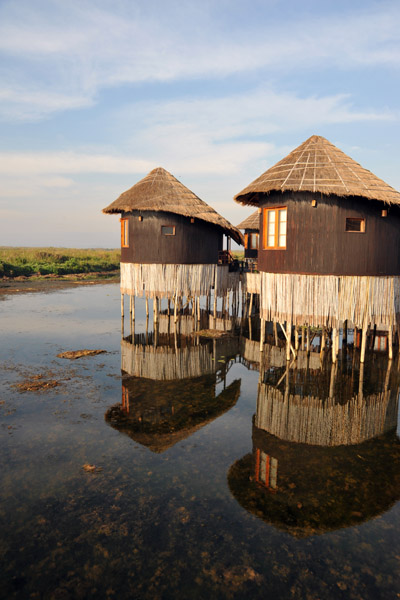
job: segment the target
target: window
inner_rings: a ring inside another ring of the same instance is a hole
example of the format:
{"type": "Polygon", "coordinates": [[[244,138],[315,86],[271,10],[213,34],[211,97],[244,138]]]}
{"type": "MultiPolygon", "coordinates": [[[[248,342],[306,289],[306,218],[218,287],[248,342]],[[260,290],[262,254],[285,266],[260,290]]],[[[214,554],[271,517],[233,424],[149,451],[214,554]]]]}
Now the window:
{"type": "Polygon", "coordinates": [[[121,247],[129,247],[129,220],[127,219],[120,219],[121,225],[121,247]]]}
{"type": "Polygon", "coordinates": [[[164,235],[175,235],[175,226],[161,226],[161,233],[164,235]]]}
{"type": "Polygon", "coordinates": [[[361,233],[365,232],[365,219],[361,218],[346,218],[346,232],[357,232],[361,233]]]}
{"type": "Polygon", "coordinates": [[[245,248],[248,249],[258,249],[258,242],[259,234],[257,233],[245,233],[245,248]]]}
{"type": "Polygon", "coordinates": [[[287,215],[287,207],[282,207],[280,208],[264,209],[263,220],[263,245],[264,249],[286,249],[287,215]]]}

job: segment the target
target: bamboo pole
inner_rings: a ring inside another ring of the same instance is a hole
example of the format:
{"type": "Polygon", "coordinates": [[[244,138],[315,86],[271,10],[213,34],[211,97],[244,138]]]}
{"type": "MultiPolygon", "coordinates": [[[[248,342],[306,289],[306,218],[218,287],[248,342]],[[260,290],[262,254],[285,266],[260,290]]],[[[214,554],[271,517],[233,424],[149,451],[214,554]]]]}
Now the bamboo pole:
{"type": "Polygon", "coordinates": [[[388,356],[389,360],[392,360],[393,358],[393,328],[391,324],[388,331],[388,356]]]}
{"type": "Polygon", "coordinates": [[[253,293],[250,294],[250,299],[248,307],[248,314],[250,318],[252,314],[253,300],[253,293]]]}
{"type": "Polygon", "coordinates": [[[146,319],[150,318],[149,317],[149,304],[147,296],[146,297],[145,301],[146,307],[146,319]]]}
{"type": "Polygon", "coordinates": [[[367,330],[368,330],[366,322],[365,321],[362,330],[361,352],[360,358],[360,362],[364,364],[365,359],[365,355],[367,338],[367,330]]]}
{"type": "Polygon", "coordinates": [[[132,320],[134,323],[135,319],[135,297],[133,296],[131,296],[132,304],[132,320]]]}
{"type": "Polygon", "coordinates": [[[287,322],[286,325],[287,334],[286,353],[286,360],[289,361],[290,361],[291,349],[291,334],[292,326],[291,322],[287,322]]]}
{"type": "Polygon", "coordinates": [[[124,315],[124,295],[125,294],[121,293],[121,316],[123,319],[124,315]]]}
{"type": "Polygon", "coordinates": [[[200,297],[198,297],[197,300],[197,320],[199,323],[201,314],[200,309],[200,297]]]}
{"type": "Polygon", "coordinates": [[[298,352],[299,348],[299,337],[298,328],[299,327],[295,326],[294,331],[294,337],[296,354],[298,352]]]}
{"type": "Polygon", "coordinates": [[[278,346],[278,337],[277,322],[275,321],[273,321],[273,330],[274,334],[275,346],[278,346]]]}
{"type": "Polygon", "coordinates": [[[310,352],[310,328],[311,327],[307,326],[307,332],[306,345],[306,349],[308,355],[310,352]]]}
{"type": "MultiPolygon", "coordinates": [[[[175,292],[174,301],[174,323],[178,322],[177,321],[177,292],[175,292]]],[[[176,327],[175,328],[176,330],[176,327]]]]}
{"type": "Polygon", "coordinates": [[[332,363],[334,363],[335,364],[337,360],[337,329],[333,327],[331,336],[332,342],[332,363]]]}
{"type": "Polygon", "coordinates": [[[265,321],[262,317],[261,319],[260,340],[260,351],[261,353],[264,349],[265,333],[265,321]]]}
{"type": "Polygon", "coordinates": [[[218,271],[218,267],[216,267],[215,272],[214,291],[214,300],[213,313],[214,319],[216,319],[217,313],[217,291],[218,271]]]}
{"type": "Polygon", "coordinates": [[[304,351],[305,347],[305,333],[306,329],[305,326],[302,326],[301,331],[302,329],[301,338],[301,350],[304,351]]]}

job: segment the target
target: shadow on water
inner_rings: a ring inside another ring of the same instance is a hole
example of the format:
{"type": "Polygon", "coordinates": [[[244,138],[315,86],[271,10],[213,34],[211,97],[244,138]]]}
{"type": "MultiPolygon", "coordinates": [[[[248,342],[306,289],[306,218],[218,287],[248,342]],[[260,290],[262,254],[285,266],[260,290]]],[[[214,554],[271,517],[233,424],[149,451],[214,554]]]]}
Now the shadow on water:
{"type": "Polygon", "coordinates": [[[370,351],[365,367],[360,366],[357,349],[345,348],[335,366],[317,352],[299,352],[298,360],[288,365],[281,338],[276,346],[270,331],[262,355],[259,350],[259,327],[256,320],[231,323],[218,319],[218,338],[201,337],[197,329],[210,327],[210,320],[203,313],[199,324],[186,314],[176,324],[163,313],[155,330],[146,326],[144,306],[137,302],[135,332],[121,340],[118,313],[120,299],[118,285],[4,300],[3,346],[0,350],[0,433],[3,441],[0,457],[0,538],[1,598],[66,599],[84,598],[113,599],[260,598],[390,600],[399,594],[398,575],[400,505],[399,442],[395,429],[398,417],[399,374],[396,361],[389,362],[384,354],[370,351]],[[24,370],[32,372],[51,368],[62,385],[46,391],[20,393],[14,385],[24,370]],[[56,357],[59,352],[84,348],[105,348],[106,353],[69,362],[56,357]]]}

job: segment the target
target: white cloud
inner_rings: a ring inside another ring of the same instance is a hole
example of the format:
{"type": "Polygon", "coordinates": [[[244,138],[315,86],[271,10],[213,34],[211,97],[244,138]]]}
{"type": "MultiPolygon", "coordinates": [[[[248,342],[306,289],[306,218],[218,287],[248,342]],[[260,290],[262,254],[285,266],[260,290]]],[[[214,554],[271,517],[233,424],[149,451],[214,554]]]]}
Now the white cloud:
{"type": "MultiPolygon", "coordinates": [[[[33,3],[23,0],[17,3],[5,2],[0,10],[0,50],[3,54],[2,69],[4,113],[8,116],[24,119],[37,118],[53,111],[91,105],[101,89],[122,84],[155,81],[161,82],[202,78],[213,78],[265,69],[278,75],[297,70],[340,68],[348,70],[357,66],[400,66],[400,43],[398,33],[400,22],[400,7],[398,3],[380,3],[372,9],[352,11],[350,6],[347,14],[303,16],[293,9],[293,18],[279,21],[268,20],[268,10],[261,14],[259,22],[247,25],[239,20],[229,28],[225,27],[217,4],[209,3],[201,10],[195,2],[148,3],[121,1],[117,3],[71,1],[66,4],[49,0],[33,3]]],[[[249,6],[243,4],[242,11],[249,11],[249,6]]]]}

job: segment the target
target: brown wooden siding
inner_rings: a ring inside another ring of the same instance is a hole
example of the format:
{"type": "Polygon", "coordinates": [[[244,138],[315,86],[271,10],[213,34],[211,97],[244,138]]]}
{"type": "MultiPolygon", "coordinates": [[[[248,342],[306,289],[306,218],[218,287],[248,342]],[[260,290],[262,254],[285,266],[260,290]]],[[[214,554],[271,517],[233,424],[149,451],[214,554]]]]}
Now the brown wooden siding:
{"type": "Polygon", "coordinates": [[[391,208],[386,219],[380,215],[384,204],[358,198],[323,197],[319,194],[297,193],[271,194],[260,199],[260,207],[287,206],[287,242],[286,249],[278,249],[264,250],[263,245],[263,233],[261,225],[258,261],[259,270],[274,273],[329,274],[338,275],[400,275],[400,215],[397,208],[391,208]],[[365,219],[365,233],[346,232],[346,217],[365,219]],[[314,198],[318,203],[314,208],[311,203],[314,198]]]}
{"type": "Polygon", "coordinates": [[[171,213],[153,212],[136,212],[122,215],[122,218],[129,218],[129,247],[121,249],[121,262],[128,262],[146,264],[158,263],[171,264],[210,264],[217,263],[219,250],[222,250],[222,244],[223,234],[221,228],[196,219],[192,223],[190,218],[171,213]],[[161,226],[170,226],[175,227],[175,235],[162,235],[161,226]],[[139,216],[143,217],[141,222],[139,216]]]}

